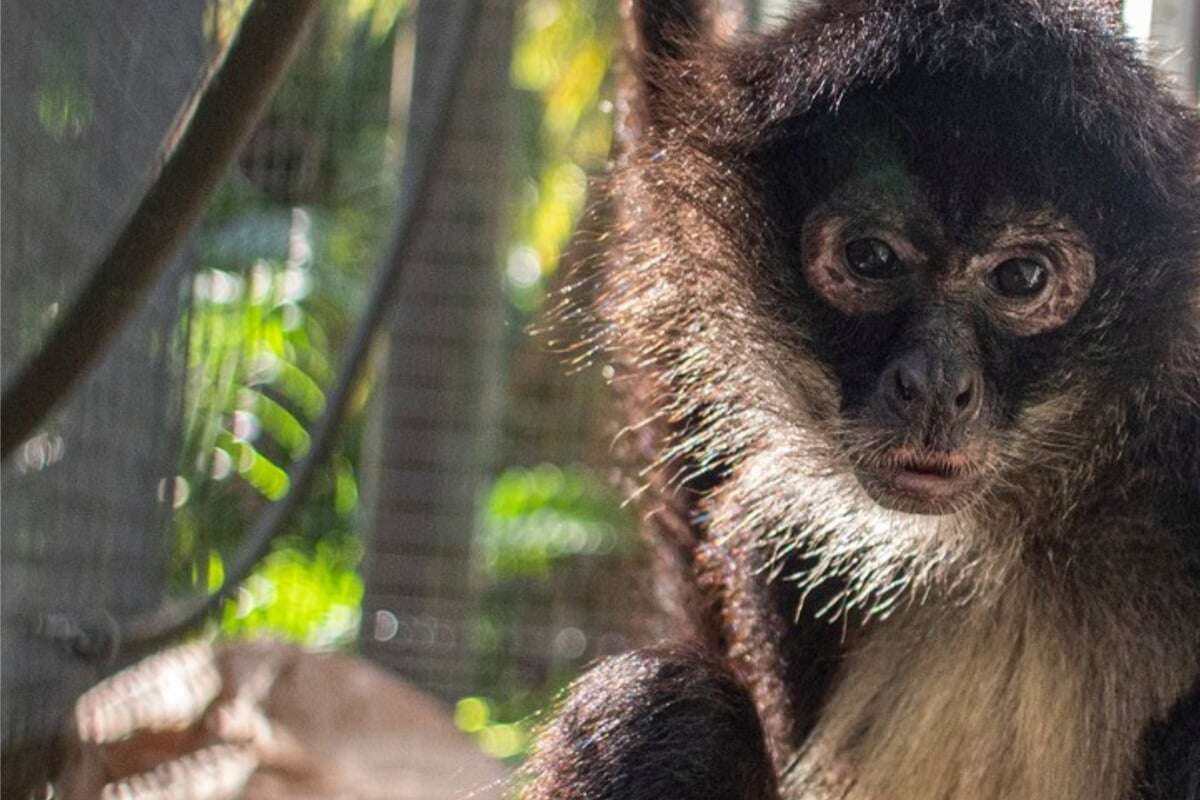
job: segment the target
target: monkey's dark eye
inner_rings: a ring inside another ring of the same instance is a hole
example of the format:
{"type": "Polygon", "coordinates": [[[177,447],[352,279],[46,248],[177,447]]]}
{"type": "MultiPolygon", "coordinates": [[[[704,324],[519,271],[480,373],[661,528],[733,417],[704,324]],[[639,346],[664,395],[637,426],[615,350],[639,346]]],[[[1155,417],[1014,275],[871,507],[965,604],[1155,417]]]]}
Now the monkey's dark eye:
{"type": "Polygon", "coordinates": [[[875,238],[864,238],[849,242],[845,247],[846,262],[851,272],[857,276],[870,280],[885,280],[895,277],[903,270],[903,266],[894,252],[885,242],[875,238]]]}
{"type": "Polygon", "coordinates": [[[1020,299],[1033,297],[1039,294],[1048,283],[1048,270],[1037,261],[1025,258],[1014,258],[1002,262],[989,273],[987,280],[992,289],[1003,296],[1020,299]]]}

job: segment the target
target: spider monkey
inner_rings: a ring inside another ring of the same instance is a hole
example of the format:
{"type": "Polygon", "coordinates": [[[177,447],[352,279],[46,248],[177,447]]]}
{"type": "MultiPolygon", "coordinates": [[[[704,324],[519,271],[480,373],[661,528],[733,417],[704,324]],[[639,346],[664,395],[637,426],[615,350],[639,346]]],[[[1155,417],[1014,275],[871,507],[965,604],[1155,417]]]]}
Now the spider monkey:
{"type": "Polygon", "coordinates": [[[579,680],[542,734],[519,791],[529,800],[627,798],[781,800],[1156,800],[1200,796],[1200,116],[1174,98],[1121,31],[1114,4],[1081,0],[827,0],[807,5],[777,31],[736,40],[717,38],[699,0],[635,0],[626,8],[630,44],[619,153],[603,193],[616,219],[586,312],[594,327],[590,345],[610,359],[650,481],[647,532],[659,555],[658,583],[676,640],[605,661],[579,680]]]}

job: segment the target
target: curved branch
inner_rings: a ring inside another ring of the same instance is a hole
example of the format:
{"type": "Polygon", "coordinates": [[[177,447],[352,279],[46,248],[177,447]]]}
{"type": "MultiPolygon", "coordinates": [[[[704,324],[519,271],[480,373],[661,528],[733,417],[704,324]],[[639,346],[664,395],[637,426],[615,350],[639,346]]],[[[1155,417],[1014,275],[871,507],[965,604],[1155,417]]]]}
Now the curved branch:
{"type": "Polygon", "coordinates": [[[195,223],[275,91],[320,0],[254,0],[216,71],[208,79],[186,127],[133,214],[68,311],[36,354],[29,359],[3,390],[0,423],[0,459],[4,459],[28,437],[100,355],[122,327],[195,223]]]}

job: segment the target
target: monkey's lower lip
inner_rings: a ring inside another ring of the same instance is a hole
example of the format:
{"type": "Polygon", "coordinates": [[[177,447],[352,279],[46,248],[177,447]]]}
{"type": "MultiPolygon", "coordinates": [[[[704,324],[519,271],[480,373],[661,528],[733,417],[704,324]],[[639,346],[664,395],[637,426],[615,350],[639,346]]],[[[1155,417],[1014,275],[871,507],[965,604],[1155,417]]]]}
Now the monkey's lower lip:
{"type": "Polygon", "coordinates": [[[961,475],[956,476],[944,475],[939,473],[906,469],[892,471],[886,478],[897,490],[914,495],[927,495],[931,497],[942,497],[956,494],[973,482],[969,477],[961,475]]]}
{"type": "Polygon", "coordinates": [[[873,499],[886,507],[911,513],[938,514],[951,512],[960,505],[959,501],[977,485],[977,475],[968,458],[960,454],[912,455],[905,453],[894,453],[882,463],[860,470],[860,481],[873,499]]]}

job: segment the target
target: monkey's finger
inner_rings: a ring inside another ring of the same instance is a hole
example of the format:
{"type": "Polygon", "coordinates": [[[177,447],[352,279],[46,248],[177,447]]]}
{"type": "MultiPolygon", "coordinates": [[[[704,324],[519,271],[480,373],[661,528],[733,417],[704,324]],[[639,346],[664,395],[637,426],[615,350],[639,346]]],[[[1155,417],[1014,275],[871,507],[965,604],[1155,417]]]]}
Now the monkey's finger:
{"type": "Polygon", "coordinates": [[[104,786],[100,796],[101,800],[231,800],[239,795],[258,766],[258,758],[250,747],[221,744],[181,756],[154,769],[104,786]]]}
{"type": "Polygon", "coordinates": [[[199,719],[221,690],[222,682],[212,645],[205,641],[183,645],[147,658],[103,681],[82,695],[76,703],[74,712],[75,732],[81,741],[98,744],[117,741],[128,737],[138,730],[174,730],[187,727],[199,719]]]}

